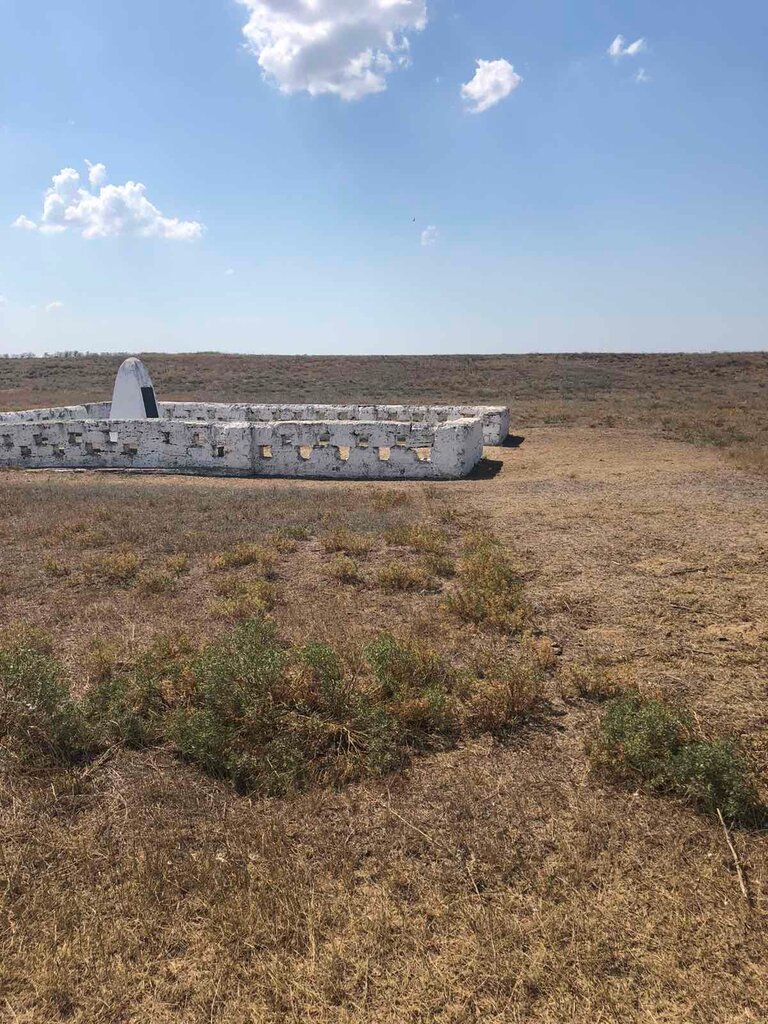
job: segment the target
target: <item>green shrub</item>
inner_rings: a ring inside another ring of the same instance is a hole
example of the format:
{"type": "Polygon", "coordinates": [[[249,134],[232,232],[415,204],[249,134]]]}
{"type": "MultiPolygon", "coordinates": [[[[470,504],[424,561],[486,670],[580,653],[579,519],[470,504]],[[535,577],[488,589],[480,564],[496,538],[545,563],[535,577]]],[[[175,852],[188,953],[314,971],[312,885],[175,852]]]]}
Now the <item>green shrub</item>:
{"type": "Polygon", "coordinates": [[[365,557],[373,547],[373,539],[368,535],[359,533],[346,528],[338,528],[327,531],[321,535],[320,542],[323,549],[326,553],[341,553],[361,557],[365,557]]]}
{"type": "Polygon", "coordinates": [[[274,586],[263,579],[242,579],[238,578],[225,581],[217,587],[217,597],[211,600],[208,607],[213,616],[235,620],[244,620],[261,617],[272,610],[276,602],[276,592],[274,586]]]}
{"type": "Polygon", "coordinates": [[[83,708],[92,730],[105,743],[121,742],[132,748],[146,747],[164,740],[166,732],[166,719],[170,708],[190,690],[190,677],[195,651],[187,638],[179,633],[157,639],[133,664],[126,666],[105,662],[102,671],[84,697],[83,708]]]}
{"type": "Polygon", "coordinates": [[[82,566],[83,572],[87,580],[92,583],[100,581],[119,586],[127,586],[133,583],[139,569],[139,559],[135,552],[129,551],[120,551],[99,555],[85,561],[82,566]]]}
{"type": "Polygon", "coordinates": [[[594,765],[627,782],[643,784],[651,790],[687,800],[700,809],[709,812],[720,810],[723,816],[735,823],[749,825],[765,820],[765,807],[761,804],[745,757],[733,741],[694,739],[692,721],[686,713],[675,710],[657,700],[644,698],[639,693],[629,693],[608,702],[596,736],[590,745],[590,755],[594,765]]]}
{"type": "Polygon", "coordinates": [[[363,579],[360,569],[356,561],[347,555],[336,554],[329,562],[326,568],[326,572],[331,579],[341,583],[355,585],[362,583],[363,579]]]}
{"type": "Polygon", "coordinates": [[[281,793],[311,781],[339,782],[364,774],[377,774],[390,769],[401,760],[396,724],[383,708],[371,704],[359,690],[345,682],[343,667],[335,653],[324,644],[309,644],[292,653],[279,643],[273,625],[260,620],[243,624],[229,637],[204,649],[195,666],[195,692],[190,706],[181,709],[172,720],[173,735],[182,755],[200,765],[208,773],[227,778],[239,789],[281,793]]]}
{"type": "Polygon", "coordinates": [[[219,569],[239,568],[250,566],[260,576],[266,579],[274,578],[277,559],[273,552],[261,545],[250,543],[243,543],[225,551],[216,556],[212,562],[214,568],[219,569]]]}
{"type": "Polygon", "coordinates": [[[365,653],[375,680],[380,688],[378,696],[390,705],[412,740],[430,733],[454,734],[457,726],[457,704],[454,694],[460,687],[462,677],[427,645],[415,640],[401,640],[385,632],[368,646],[365,653]]]}
{"type": "Polygon", "coordinates": [[[0,748],[18,760],[33,762],[40,759],[56,764],[72,763],[82,758],[92,749],[93,741],[80,709],[71,696],[60,664],[53,655],[50,640],[41,632],[27,628],[15,633],[5,632],[0,638],[0,748]]]}
{"type": "Polygon", "coordinates": [[[386,563],[377,571],[376,578],[379,585],[384,591],[425,592],[436,589],[435,580],[422,565],[412,564],[398,560],[386,563]]]}
{"type": "Polygon", "coordinates": [[[496,540],[485,535],[471,540],[459,565],[457,589],[446,598],[446,607],[464,620],[490,626],[501,630],[513,632],[520,630],[525,622],[526,612],[523,602],[523,583],[509,558],[496,540]]]}

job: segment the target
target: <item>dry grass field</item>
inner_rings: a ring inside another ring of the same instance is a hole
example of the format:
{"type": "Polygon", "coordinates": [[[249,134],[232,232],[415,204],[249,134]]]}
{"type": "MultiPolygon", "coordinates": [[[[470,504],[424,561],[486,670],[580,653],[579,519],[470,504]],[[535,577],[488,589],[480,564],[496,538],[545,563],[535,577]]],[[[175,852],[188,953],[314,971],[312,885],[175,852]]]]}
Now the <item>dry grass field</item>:
{"type": "MultiPolygon", "coordinates": [[[[279,1024],[465,1024],[764,1024],[768,1016],[768,689],[768,355],[463,357],[392,359],[146,356],[161,398],[466,400],[509,403],[521,446],[489,449],[482,471],[460,483],[329,483],[56,472],[0,472],[0,618],[0,1020],[22,1024],[279,1024]]],[[[0,361],[0,405],[17,408],[107,398],[117,357],[0,361]]]]}

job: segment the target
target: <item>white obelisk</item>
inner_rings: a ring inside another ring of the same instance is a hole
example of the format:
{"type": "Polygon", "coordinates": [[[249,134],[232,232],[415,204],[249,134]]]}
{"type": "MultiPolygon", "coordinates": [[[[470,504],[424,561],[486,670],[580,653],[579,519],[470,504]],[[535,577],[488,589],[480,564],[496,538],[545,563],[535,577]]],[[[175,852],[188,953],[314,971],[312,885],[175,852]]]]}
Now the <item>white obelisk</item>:
{"type": "Polygon", "coordinates": [[[119,369],[114,385],[110,415],[111,419],[143,419],[158,418],[159,414],[154,389],[150,375],[141,360],[135,357],[130,357],[123,362],[119,369]]]}

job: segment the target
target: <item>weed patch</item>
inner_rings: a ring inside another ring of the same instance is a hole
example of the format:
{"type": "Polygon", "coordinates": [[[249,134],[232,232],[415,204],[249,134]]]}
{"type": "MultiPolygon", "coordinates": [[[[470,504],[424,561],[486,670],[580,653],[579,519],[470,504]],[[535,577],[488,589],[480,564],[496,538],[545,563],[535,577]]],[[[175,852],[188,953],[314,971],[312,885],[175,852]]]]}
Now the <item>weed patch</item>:
{"type": "Polygon", "coordinates": [[[492,537],[482,535],[471,538],[459,564],[457,586],[453,592],[446,597],[446,607],[463,620],[485,625],[508,632],[516,632],[522,628],[527,617],[527,612],[523,602],[523,582],[501,545],[492,537]]]}
{"type": "Polygon", "coordinates": [[[329,577],[334,580],[344,584],[357,585],[361,584],[364,580],[358,564],[354,559],[346,555],[341,554],[337,554],[327,563],[326,571],[329,577]]]}
{"type": "Polygon", "coordinates": [[[243,579],[237,578],[224,581],[216,588],[218,596],[209,602],[209,610],[213,616],[229,619],[247,619],[261,616],[271,611],[276,603],[276,591],[273,585],[264,579],[243,579]]]}
{"type": "Polygon", "coordinates": [[[649,790],[686,800],[705,812],[714,813],[719,809],[725,818],[736,824],[757,825],[768,820],[765,806],[760,803],[749,765],[735,742],[723,739],[709,740],[696,738],[691,718],[685,713],[671,708],[657,700],[644,698],[636,692],[610,700],[595,737],[590,744],[590,756],[594,766],[625,782],[644,784],[649,790]]]}
{"type": "Polygon", "coordinates": [[[16,633],[5,631],[0,638],[0,763],[5,760],[26,763],[68,764],[81,759],[93,745],[85,722],[76,703],[72,699],[60,664],[53,656],[49,639],[38,631],[23,627],[16,633]]]}
{"type": "Polygon", "coordinates": [[[251,567],[261,576],[267,579],[274,578],[277,560],[275,554],[262,545],[249,543],[243,543],[235,546],[217,555],[212,561],[213,567],[217,569],[225,569],[251,567]]]}
{"type": "Polygon", "coordinates": [[[133,583],[139,570],[139,559],[135,552],[129,551],[118,551],[93,557],[85,561],[82,566],[83,575],[89,583],[102,582],[119,586],[128,586],[133,583]]]}
{"type": "Polygon", "coordinates": [[[415,564],[394,560],[385,564],[377,571],[376,578],[379,586],[384,590],[388,591],[427,592],[438,588],[434,579],[423,565],[415,564]]]}
{"type": "Polygon", "coordinates": [[[373,548],[373,539],[368,535],[342,528],[326,531],[320,537],[321,546],[326,553],[341,553],[364,558],[373,548]]]}

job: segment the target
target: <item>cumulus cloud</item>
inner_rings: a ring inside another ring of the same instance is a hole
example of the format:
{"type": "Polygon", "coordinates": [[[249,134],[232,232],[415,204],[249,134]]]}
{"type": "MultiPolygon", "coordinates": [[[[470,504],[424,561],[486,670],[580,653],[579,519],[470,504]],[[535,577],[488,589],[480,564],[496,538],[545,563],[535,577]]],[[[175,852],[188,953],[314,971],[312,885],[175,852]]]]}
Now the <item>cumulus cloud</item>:
{"type": "Polygon", "coordinates": [[[46,313],[54,313],[59,311],[64,308],[64,303],[58,300],[48,303],[45,307],[46,313]]]}
{"type": "Polygon", "coordinates": [[[504,59],[489,61],[478,59],[475,74],[471,81],[462,85],[461,94],[471,113],[484,112],[510,95],[522,83],[522,77],[515,72],[513,65],[504,59]]]}
{"type": "Polygon", "coordinates": [[[37,225],[34,221],[21,214],[13,223],[13,227],[24,230],[33,231],[37,230],[37,225]]]}
{"type": "Polygon", "coordinates": [[[107,180],[107,175],[106,166],[102,163],[93,164],[86,159],[86,164],[89,170],[88,176],[90,185],[95,188],[99,188],[105,184],[107,180]]]}
{"type": "Polygon", "coordinates": [[[409,43],[407,32],[423,30],[427,22],[426,0],[238,0],[249,10],[249,19],[243,30],[248,47],[257,58],[266,79],[284,93],[306,92],[312,95],[333,94],[349,101],[386,90],[386,75],[408,63],[409,43]]]}
{"type": "Polygon", "coordinates": [[[420,238],[421,244],[423,247],[427,247],[435,245],[439,236],[438,228],[434,225],[428,225],[422,232],[420,238]]]}
{"type": "Polygon", "coordinates": [[[642,37],[628,44],[623,36],[619,33],[615,38],[607,50],[608,55],[613,58],[617,59],[628,56],[632,57],[642,52],[646,49],[646,40],[642,37]]]}
{"type": "Polygon", "coordinates": [[[642,84],[646,83],[650,81],[650,77],[645,68],[639,68],[634,77],[635,82],[642,84]]]}
{"type": "Polygon", "coordinates": [[[89,164],[89,182],[93,191],[83,188],[80,175],[74,168],[65,168],[53,177],[51,185],[44,195],[42,214],[38,223],[23,215],[14,220],[14,227],[26,230],[36,230],[48,234],[62,233],[70,228],[79,231],[87,239],[126,235],[188,241],[201,238],[203,227],[199,222],[166,217],[146,198],[146,189],[143,184],[130,181],[122,185],[103,184],[106,180],[106,169],[103,164],[89,164]]]}

